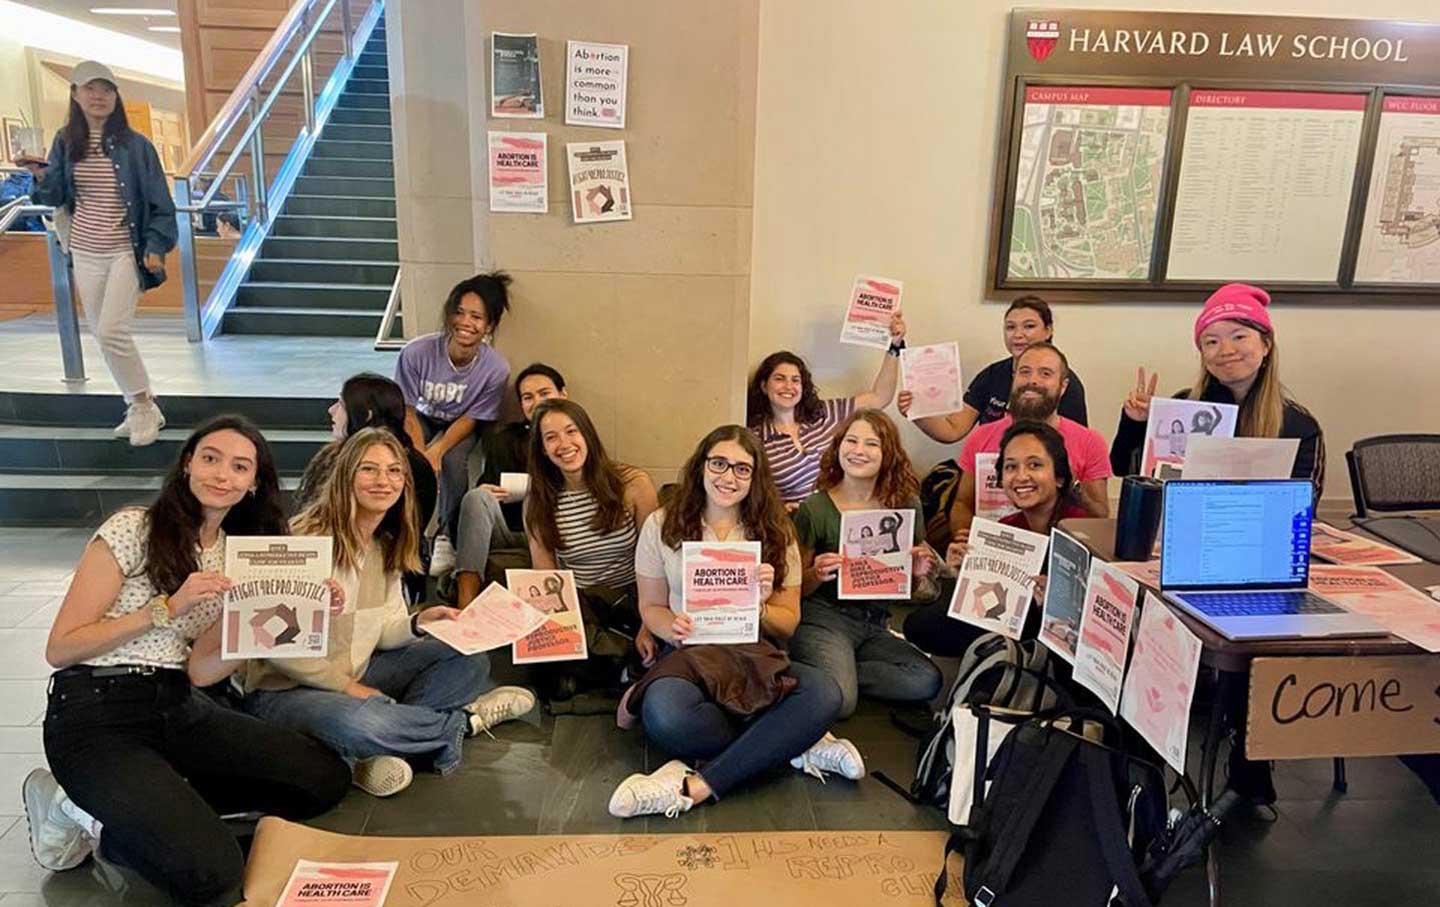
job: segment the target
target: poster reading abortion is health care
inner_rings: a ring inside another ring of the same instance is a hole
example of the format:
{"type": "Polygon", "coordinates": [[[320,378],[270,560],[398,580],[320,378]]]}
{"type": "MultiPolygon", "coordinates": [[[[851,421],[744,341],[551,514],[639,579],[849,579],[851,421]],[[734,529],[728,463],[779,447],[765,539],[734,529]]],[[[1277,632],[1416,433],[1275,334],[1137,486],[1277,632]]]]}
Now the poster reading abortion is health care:
{"type": "Polygon", "coordinates": [[[492,131],[488,133],[489,150],[490,212],[546,213],[548,206],[547,161],[547,136],[543,133],[500,132],[492,131]]]}
{"type": "Polygon", "coordinates": [[[221,660],[324,657],[328,650],[330,592],[325,583],[332,573],[332,539],[327,536],[228,536],[225,543],[225,574],[234,583],[224,598],[221,649],[221,660]]]}
{"type": "Polygon", "coordinates": [[[901,281],[884,277],[858,276],[853,283],[839,342],[887,350],[891,343],[890,322],[893,315],[900,308],[903,285],[901,281]]]}
{"type": "Polygon", "coordinates": [[[682,543],[683,609],[691,618],[694,627],[685,641],[687,645],[753,643],[759,640],[760,606],[758,573],[761,557],[760,542],[729,542],[703,541],[682,543]]]}

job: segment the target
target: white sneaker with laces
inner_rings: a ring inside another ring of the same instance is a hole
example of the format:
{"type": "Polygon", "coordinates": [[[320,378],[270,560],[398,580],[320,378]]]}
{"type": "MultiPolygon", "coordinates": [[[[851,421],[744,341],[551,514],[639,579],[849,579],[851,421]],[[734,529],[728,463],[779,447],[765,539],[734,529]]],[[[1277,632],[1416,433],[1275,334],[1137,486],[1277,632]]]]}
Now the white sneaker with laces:
{"type": "Polygon", "coordinates": [[[456,552],[448,536],[443,533],[435,537],[431,555],[429,575],[433,577],[441,577],[453,570],[456,562],[456,552]]]}
{"type": "Polygon", "coordinates": [[[684,779],[692,772],[681,760],[672,760],[648,775],[639,773],[632,774],[619,784],[609,800],[608,811],[614,817],[625,818],[653,814],[662,814],[671,819],[693,807],[694,801],[683,794],[684,779]]]}
{"type": "Polygon", "coordinates": [[[828,732],[805,752],[791,760],[791,766],[823,781],[827,772],[836,773],[850,780],[859,780],[865,776],[866,770],[861,754],[856,746],[847,739],[836,737],[828,732]]]}
{"type": "MultiPolygon", "coordinates": [[[[26,777],[21,787],[32,852],[37,863],[45,869],[56,872],[72,869],[84,862],[94,850],[96,841],[87,832],[87,828],[65,808],[68,803],[74,811],[89,817],[72,804],[51,773],[43,768],[36,768],[26,777]]],[[[90,818],[91,827],[99,826],[90,818]]]]}
{"type": "Polygon", "coordinates": [[[389,797],[406,789],[413,780],[413,769],[405,759],[391,755],[384,755],[358,761],[353,768],[352,783],[369,794],[378,797],[389,797]]]}
{"type": "Polygon", "coordinates": [[[523,716],[535,708],[537,700],[530,690],[515,686],[499,686],[481,695],[467,709],[470,713],[470,735],[489,734],[491,728],[504,722],[523,716]]]}
{"type": "Polygon", "coordinates": [[[163,414],[157,404],[153,402],[146,404],[131,404],[127,413],[128,434],[131,446],[139,447],[151,445],[157,438],[160,431],[166,423],[163,414]]]}

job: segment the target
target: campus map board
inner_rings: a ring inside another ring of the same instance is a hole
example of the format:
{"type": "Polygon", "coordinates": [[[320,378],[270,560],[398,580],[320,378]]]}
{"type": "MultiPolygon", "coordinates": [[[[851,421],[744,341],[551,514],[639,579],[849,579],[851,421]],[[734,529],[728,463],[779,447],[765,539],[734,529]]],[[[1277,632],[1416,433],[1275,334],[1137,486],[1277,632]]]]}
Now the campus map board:
{"type": "Polygon", "coordinates": [[[1231,280],[1337,282],[1368,95],[1355,93],[1243,90],[1194,90],[1190,95],[1167,273],[1168,279],[1214,282],[1231,280]]]}
{"type": "Polygon", "coordinates": [[[1440,283],[1440,97],[1387,96],[1383,101],[1377,144],[1363,223],[1355,279],[1359,283],[1440,283]]]}
{"type": "Polygon", "coordinates": [[[1008,264],[1010,278],[1144,280],[1149,276],[1173,93],[1168,89],[1028,86],[1025,95],[1008,264]]]}

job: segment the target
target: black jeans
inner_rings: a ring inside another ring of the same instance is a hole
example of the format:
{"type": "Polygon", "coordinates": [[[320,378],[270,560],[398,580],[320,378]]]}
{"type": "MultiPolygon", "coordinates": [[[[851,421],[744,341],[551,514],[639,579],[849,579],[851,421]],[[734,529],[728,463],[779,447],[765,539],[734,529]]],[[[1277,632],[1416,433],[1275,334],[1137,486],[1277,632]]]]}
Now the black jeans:
{"type": "Polygon", "coordinates": [[[200,907],[231,907],[242,900],[243,857],[239,844],[219,818],[220,814],[257,811],[299,821],[330,810],[348,791],[351,771],[339,757],[310,738],[224,707],[192,687],[183,671],[163,670],[147,675],[92,677],[90,668],[80,666],[53,674],[44,724],[44,749],[56,779],[73,801],[101,822],[104,854],[168,892],[176,904],[200,907]]]}
{"type": "MultiPolygon", "coordinates": [[[[448,450],[442,459],[441,469],[438,478],[438,505],[440,527],[458,550],[458,527],[461,503],[465,495],[470,489],[468,471],[468,459],[479,439],[478,432],[472,432],[448,450]]],[[[446,432],[454,422],[436,419],[416,413],[427,444],[446,432]]]]}

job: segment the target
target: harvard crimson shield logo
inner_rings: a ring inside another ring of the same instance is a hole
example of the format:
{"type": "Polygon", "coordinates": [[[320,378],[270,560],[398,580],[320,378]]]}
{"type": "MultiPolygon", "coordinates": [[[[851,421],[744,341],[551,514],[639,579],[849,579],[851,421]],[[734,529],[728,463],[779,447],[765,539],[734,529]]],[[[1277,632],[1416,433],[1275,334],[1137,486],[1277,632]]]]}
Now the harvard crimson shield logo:
{"type": "Polygon", "coordinates": [[[1026,35],[1028,48],[1031,55],[1037,62],[1044,62],[1056,46],[1059,36],[1059,24],[1055,21],[1029,21],[1026,35]]]}

